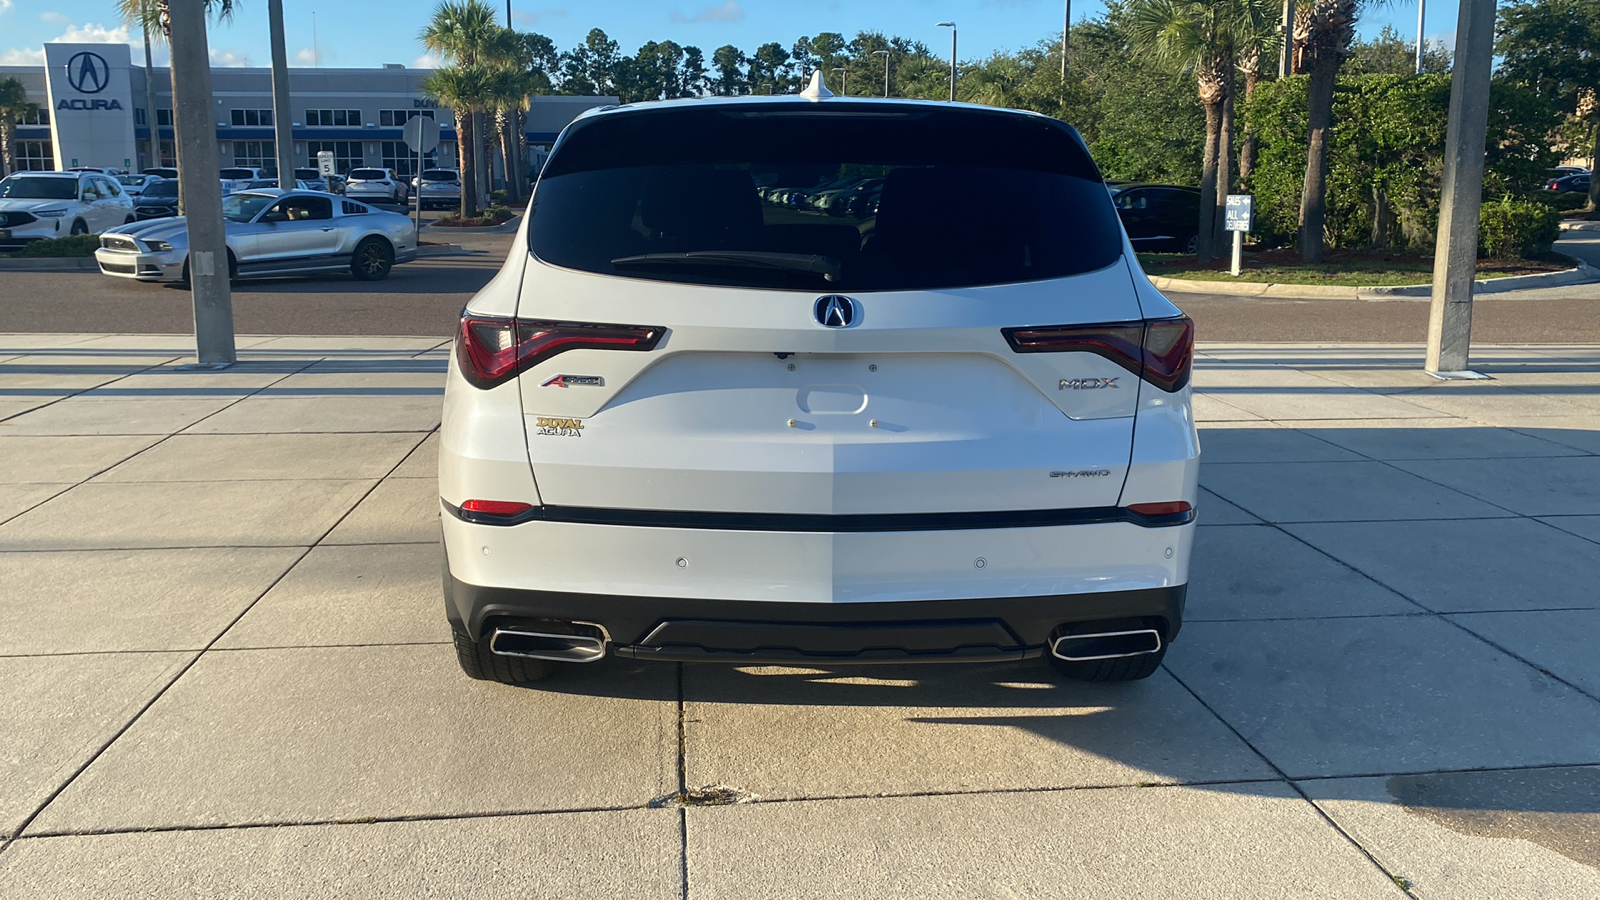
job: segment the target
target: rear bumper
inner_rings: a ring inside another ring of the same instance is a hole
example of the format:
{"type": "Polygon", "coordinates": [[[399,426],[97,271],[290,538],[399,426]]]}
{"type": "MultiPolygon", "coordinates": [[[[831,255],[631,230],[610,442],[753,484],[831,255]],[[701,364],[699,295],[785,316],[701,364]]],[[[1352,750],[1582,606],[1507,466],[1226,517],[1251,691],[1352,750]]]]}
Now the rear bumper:
{"type": "Polygon", "coordinates": [[[579,622],[600,627],[607,639],[607,651],[623,657],[669,661],[783,664],[805,662],[872,663],[941,662],[984,662],[1026,659],[1042,655],[1052,634],[1063,624],[1135,619],[1160,631],[1164,642],[1172,639],[1181,627],[1187,585],[1138,590],[1047,596],[834,604],[786,602],[748,602],[676,597],[614,596],[486,587],[468,584],[451,577],[447,562],[444,579],[447,616],[456,627],[483,641],[496,627],[542,621],[579,622]]]}

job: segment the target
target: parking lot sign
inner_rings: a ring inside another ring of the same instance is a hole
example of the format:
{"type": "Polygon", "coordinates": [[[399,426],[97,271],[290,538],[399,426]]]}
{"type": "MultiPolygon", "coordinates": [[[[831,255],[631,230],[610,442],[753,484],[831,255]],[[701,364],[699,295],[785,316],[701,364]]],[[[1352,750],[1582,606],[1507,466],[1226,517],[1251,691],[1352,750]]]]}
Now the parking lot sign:
{"type": "Polygon", "coordinates": [[[317,159],[319,174],[325,177],[337,174],[336,169],[335,154],[331,151],[318,151],[317,159]]]}
{"type": "Polygon", "coordinates": [[[1225,215],[1225,230],[1235,232],[1248,232],[1252,230],[1253,220],[1253,195],[1235,195],[1231,194],[1226,196],[1225,215]]]}

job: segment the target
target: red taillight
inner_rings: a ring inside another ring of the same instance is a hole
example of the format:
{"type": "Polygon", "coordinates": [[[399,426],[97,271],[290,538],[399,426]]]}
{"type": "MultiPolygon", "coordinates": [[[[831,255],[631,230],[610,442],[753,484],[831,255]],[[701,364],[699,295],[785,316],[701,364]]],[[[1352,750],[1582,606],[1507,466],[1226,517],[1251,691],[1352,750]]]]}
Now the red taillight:
{"type": "Polygon", "coordinates": [[[487,389],[503,382],[521,372],[567,350],[586,349],[649,351],[655,349],[665,331],[661,327],[574,323],[521,321],[514,319],[463,316],[456,339],[457,357],[463,376],[476,387],[487,389]]]}
{"type": "Polygon", "coordinates": [[[533,505],[521,502],[471,499],[462,503],[460,507],[462,512],[501,517],[511,517],[520,515],[534,509],[533,505]]]}
{"type": "Polygon", "coordinates": [[[1055,352],[1090,352],[1108,359],[1164,391],[1176,392],[1188,384],[1192,368],[1194,333],[1192,320],[1187,317],[1127,323],[1049,326],[1003,329],[1003,334],[1016,353],[1055,352]]]}
{"type": "Polygon", "coordinates": [[[1189,513],[1192,509],[1192,505],[1185,501],[1170,501],[1168,502],[1154,502],[1130,504],[1126,509],[1131,512],[1142,516],[1153,517],[1160,517],[1180,515],[1189,513]]]}

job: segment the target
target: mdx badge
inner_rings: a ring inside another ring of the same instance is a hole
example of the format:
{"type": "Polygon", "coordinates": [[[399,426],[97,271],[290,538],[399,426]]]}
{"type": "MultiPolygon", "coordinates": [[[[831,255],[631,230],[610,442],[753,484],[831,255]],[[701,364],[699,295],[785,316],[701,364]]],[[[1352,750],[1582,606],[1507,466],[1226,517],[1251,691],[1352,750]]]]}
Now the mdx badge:
{"type": "Polygon", "coordinates": [[[579,375],[569,375],[564,374],[555,376],[543,383],[541,387],[548,387],[552,386],[563,388],[578,386],[592,386],[599,387],[604,385],[603,377],[599,376],[579,375]]]}
{"type": "Polygon", "coordinates": [[[814,306],[814,315],[818,323],[827,327],[840,328],[852,326],[856,318],[856,303],[849,298],[841,295],[829,295],[818,298],[814,306]]]}
{"type": "Polygon", "coordinates": [[[1104,389],[1108,388],[1117,389],[1117,377],[1109,378],[1090,378],[1062,379],[1059,384],[1059,390],[1083,390],[1104,389]]]}

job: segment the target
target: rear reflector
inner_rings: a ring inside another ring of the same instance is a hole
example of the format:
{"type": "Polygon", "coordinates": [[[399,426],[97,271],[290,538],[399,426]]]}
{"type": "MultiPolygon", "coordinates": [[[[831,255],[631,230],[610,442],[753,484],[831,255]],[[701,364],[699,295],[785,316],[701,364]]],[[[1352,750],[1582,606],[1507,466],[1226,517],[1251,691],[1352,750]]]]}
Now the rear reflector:
{"type": "Polygon", "coordinates": [[[1171,501],[1169,502],[1155,502],[1131,504],[1126,508],[1131,512],[1145,516],[1170,516],[1189,513],[1193,507],[1187,501],[1171,501]]]}
{"type": "Polygon", "coordinates": [[[523,502],[484,500],[473,499],[462,502],[460,509],[464,512],[493,516],[508,517],[521,515],[533,509],[533,505],[523,502]]]}
{"type": "Polygon", "coordinates": [[[516,319],[462,316],[456,339],[456,354],[462,374],[474,386],[487,389],[504,382],[517,374],[567,350],[588,349],[650,351],[658,344],[665,330],[659,327],[560,322],[525,321],[516,319]]]}
{"type": "Polygon", "coordinates": [[[1188,384],[1192,368],[1194,335],[1193,322],[1187,317],[1124,323],[1048,326],[1003,329],[1003,334],[1016,353],[1060,352],[1087,352],[1102,356],[1164,391],[1177,392],[1188,384]]]}

